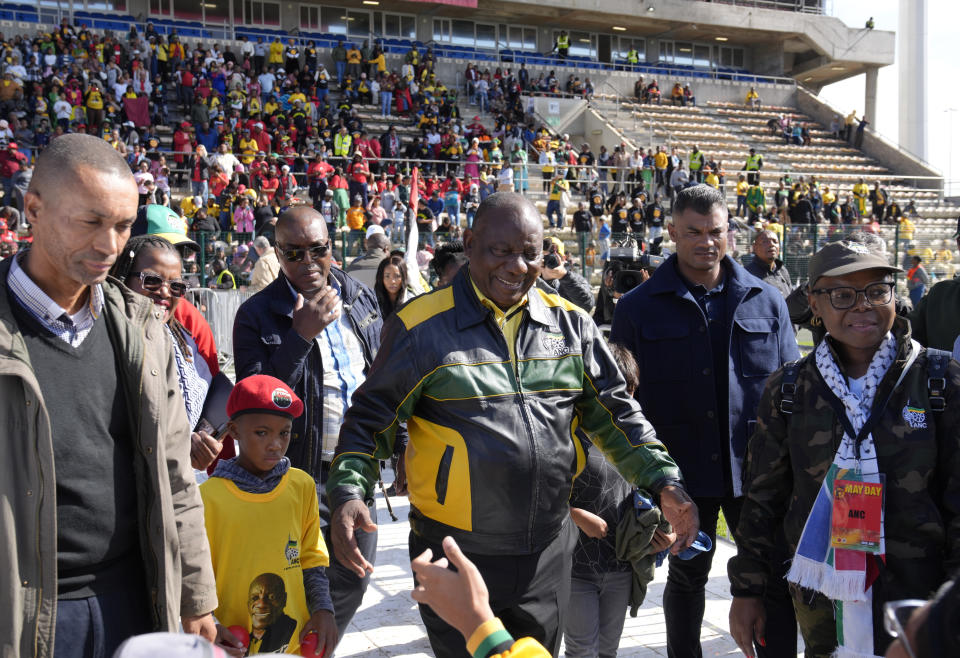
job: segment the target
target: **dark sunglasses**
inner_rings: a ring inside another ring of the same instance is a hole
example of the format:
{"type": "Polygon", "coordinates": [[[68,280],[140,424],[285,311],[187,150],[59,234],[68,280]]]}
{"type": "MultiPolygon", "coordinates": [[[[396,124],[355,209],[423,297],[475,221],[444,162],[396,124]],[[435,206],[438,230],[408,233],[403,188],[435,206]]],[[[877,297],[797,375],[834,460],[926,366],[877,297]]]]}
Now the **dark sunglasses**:
{"type": "Polygon", "coordinates": [[[329,241],[325,244],[304,248],[284,248],[277,244],[277,248],[282,256],[286,261],[295,263],[303,261],[308,252],[312,261],[316,261],[327,256],[330,251],[330,245],[329,241]]]}
{"type": "Polygon", "coordinates": [[[165,280],[160,276],[154,273],[148,272],[132,272],[130,276],[138,276],[144,289],[150,292],[159,292],[165,283],[169,287],[170,293],[173,297],[184,297],[188,287],[186,282],[178,279],[172,280],[165,280]]]}

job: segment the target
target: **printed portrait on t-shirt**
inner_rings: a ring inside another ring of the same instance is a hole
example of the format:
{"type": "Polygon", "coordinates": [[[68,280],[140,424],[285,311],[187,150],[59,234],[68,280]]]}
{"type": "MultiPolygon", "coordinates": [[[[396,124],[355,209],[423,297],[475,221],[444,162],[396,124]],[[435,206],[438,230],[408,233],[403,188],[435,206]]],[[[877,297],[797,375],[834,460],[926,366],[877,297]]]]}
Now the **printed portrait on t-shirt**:
{"type": "Polygon", "coordinates": [[[263,573],[255,578],[250,585],[248,595],[248,609],[251,627],[250,640],[247,655],[253,655],[267,653],[286,653],[298,623],[283,612],[288,599],[284,581],[279,575],[272,573],[263,573]]]}

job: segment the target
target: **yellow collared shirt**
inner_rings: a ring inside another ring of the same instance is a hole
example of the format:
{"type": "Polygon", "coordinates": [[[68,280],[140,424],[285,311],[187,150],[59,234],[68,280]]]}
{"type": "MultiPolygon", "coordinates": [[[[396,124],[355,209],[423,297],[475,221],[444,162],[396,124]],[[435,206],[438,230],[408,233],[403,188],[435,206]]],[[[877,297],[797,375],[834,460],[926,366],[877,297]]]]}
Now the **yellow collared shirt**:
{"type": "Polygon", "coordinates": [[[523,314],[519,311],[528,303],[526,294],[521,301],[509,308],[506,312],[502,310],[491,300],[482,293],[473,280],[471,275],[471,284],[481,303],[493,311],[495,321],[502,332],[507,343],[514,369],[516,368],[516,353],[515,346],[523,314]]]}

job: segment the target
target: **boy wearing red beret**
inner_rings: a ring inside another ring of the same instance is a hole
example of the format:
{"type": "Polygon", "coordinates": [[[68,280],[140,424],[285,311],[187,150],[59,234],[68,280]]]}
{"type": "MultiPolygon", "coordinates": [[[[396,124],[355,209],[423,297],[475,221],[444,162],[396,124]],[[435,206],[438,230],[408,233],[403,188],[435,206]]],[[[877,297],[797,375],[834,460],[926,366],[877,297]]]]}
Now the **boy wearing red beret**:
{"type": "Polygon", "coordinates": [[[291,467],[286,455],[293,419],[303,414],[303,403],[283,381],[266,375],[255,375],[239,381],[228,398],[229,434],[239,443],[239,457],[219,461],[212,477],[200,487],[220,606],[214,611],[218,622],[218,643],[233,656],[267,653],[301,653],[301,647],[316,646],[314,656],[332,653],[338,639],[325,568],[330,561],[320,530],[316,486],[309,474],[291,467]]]}

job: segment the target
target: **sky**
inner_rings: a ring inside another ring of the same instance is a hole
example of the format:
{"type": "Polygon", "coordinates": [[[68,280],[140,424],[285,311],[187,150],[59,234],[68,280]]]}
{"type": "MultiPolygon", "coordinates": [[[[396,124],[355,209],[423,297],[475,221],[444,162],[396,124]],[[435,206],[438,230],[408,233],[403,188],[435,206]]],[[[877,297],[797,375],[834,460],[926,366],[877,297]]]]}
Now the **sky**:
{"type": "MultiPolygon", "coordinates": [[[[960,152],[954,158],[952,154],[960,143],[960,83],[957,79],[957,65],[955,47],[952,41],[956,39],[956,27],[960,14],[960,4],[955,0],[927,0],[928,14],[927,37],[928,41],[927,66],[928,97],[927,128],[928,134],[927,161],[945,176],[948,194],[960,195],[960,152]]],[[[827,7],[828,13],[841,19],[849,26],[861,27],[870,16],[874,17],[876,28],[897,31],[900,2],[909,0],[828,0],[827,7]]],[[[880,69],[878,79],[878,99],[876,131],[898,144],[899,81],[898,59],[893,65],[880,69]]],[[[862,75],[824,87],[819,96],[845,113],[856,108],[858,113],[863,112],[865,77],[862,75]]]]}

